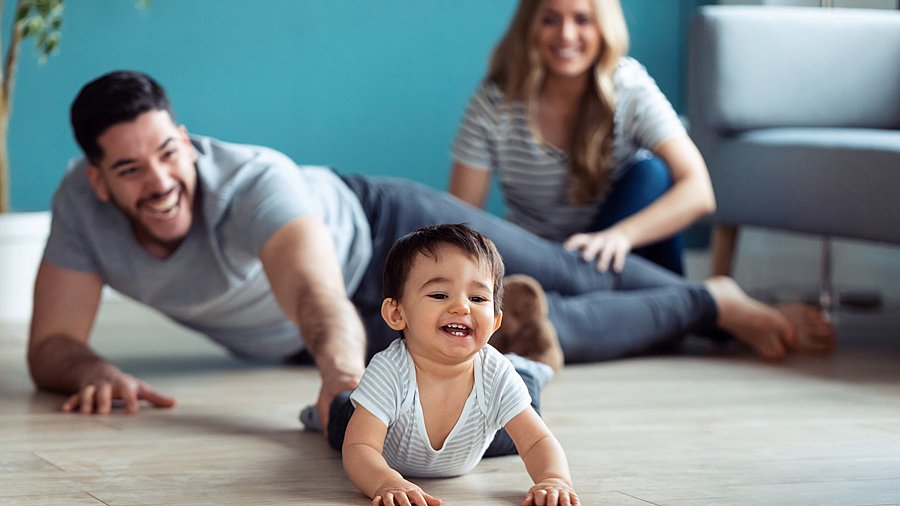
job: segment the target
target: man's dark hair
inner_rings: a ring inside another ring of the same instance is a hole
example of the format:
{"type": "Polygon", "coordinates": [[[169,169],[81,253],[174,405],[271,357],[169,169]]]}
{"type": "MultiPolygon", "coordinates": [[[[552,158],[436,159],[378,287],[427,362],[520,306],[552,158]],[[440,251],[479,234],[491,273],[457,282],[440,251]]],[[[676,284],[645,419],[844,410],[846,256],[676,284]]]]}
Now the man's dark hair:
{"type": "Polygon", "coordinates": [[[437,259],[439,247],[447,245],[455,246],[464,252],[468,258],[489,269],[493,277],[493,301],[495,314],[499,312],[502,306],[504,267],[502,258],[491,240],[464,224],[442,224],[423,227],[400,238],[392,247],[386,258],[383,277],[383,297],[398,300],[403,296],[403,288],[416,257],[421,254],[437,259]]]}
{"type": "Polygon", "coordinates": [[[103,155],[97,140],[107,129],[119,123],[132,121],[142,114],[149,111],[164,110],[174,119],[170,103],[165,91],[154,79],[143,73],[131,71],[114,71],[103,75],[85,85],[77,95],[70,108],[70,120],[76,140],[87,158],[93,163],[99,162],[103,155]]]}

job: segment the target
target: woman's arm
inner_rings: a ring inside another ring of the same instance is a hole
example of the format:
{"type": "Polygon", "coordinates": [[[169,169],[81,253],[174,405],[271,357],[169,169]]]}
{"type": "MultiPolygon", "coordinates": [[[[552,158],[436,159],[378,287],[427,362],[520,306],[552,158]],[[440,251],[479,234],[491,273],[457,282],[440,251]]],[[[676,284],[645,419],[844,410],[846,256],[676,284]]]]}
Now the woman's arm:
{"type": "Polygon", "coordinates": [[[598,268],[605,270],[611,263],[618,272],[624,264],[626,254],[633,249],[667,238],[683,230],[700,218],[715,211],[715,200],[712,186],[706,165],[697,147],[687,135],[680,135],[662,142],[653,151],[664,161],[671,171],[673,184],[671,188],[650,205],[607,229],[593,233],[575,234],[565,242],[568,249],[581,249],[583,257],[589,261],[597,259],[598,268]]]}
{"type": "Polygon", "coordinates": [[[449,192],[461,200],[479,208],[484,208],[487,197],[490,187],[491,174],[489,170],[477,169],[459,162],[454,162],[449,187],[449,192]]]}

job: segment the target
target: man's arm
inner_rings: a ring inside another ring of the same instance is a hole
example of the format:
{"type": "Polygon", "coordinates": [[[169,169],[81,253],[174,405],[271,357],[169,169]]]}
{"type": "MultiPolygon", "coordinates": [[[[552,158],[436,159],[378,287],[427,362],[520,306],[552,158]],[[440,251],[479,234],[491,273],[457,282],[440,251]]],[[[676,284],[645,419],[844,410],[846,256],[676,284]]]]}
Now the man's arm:
{"type": "Polygon", "coordinates": [[[300,329],[306,348],[313,357],[323,380],[317,404],[323,427],[327,428],[329,409],[333,397],[339,392],[354,389],[363,373],[365,361],[365,333],[360,319],[346,292],[342,273],[329,230],[319,216],[303,216],[290,221],[277,230],[261,249],[260,257],[273,292],[283,312],[300,329]]]}
{"type": "Polygon", "coordinates": [[[138,412],[140,399],[145,399],[160,407],[171,407],[175,401],[156,392],[150,386],[123,372],[92,351],[87,344],[98,308],[103,284],[98,275],[65,269],[45,261],[41,265],[35,282],[34,303],[27,357],[32,380],[40,388],[67,394],[72,394],[62,407],[64,411],[78,410],[83,413],[106,414],[111,410],[113,399],[122,399],[128,412],[138,412]]]}

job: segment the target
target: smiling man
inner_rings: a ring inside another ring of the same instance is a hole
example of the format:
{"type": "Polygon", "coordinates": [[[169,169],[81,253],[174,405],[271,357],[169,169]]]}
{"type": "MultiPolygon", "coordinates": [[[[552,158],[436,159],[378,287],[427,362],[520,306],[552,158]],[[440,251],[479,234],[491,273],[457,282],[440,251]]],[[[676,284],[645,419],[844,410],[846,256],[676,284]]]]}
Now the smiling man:
{"type": "Polygon", "coordinates": [[[630,256],[621,273],[601,273],[574,253],[426,186],[396,179],[338,175],[324,167],[299,166],[282,154],[261,146],[238,145],[190,134],[177,122],[164,91],[149,75],[121,70],[100,77],[84,86],[71,106],[72,127],[85,156],[68,169],[54,197],[52,228],[35,286],[35,303],[28,349],[29,368],[36,386],[68,395],[63,410],[106,415],[117,398],[129,412],[138,412],[141,402],[169,408],[175,401],[97,355],[88,344],[104,284],[203,334],[241,358],[314,362],[323,380],[316,406],[324,418],[334,396],[357,386],[366,360],[398,337],[381,319],[383,265],[391,244],[412,230],[437,223],[466,223],[494,241],[505,261],[507,273],[532,275],[540,285],[529,291],[510,290],[504,325],[491,341],[499,348],[561,367],[560,345],[570,360],[593,361],[622,357],[694,332],[728,331],[765,358],[778,358],[790,349],[828,350],[834,345],[831,330],[814,312],[795,312],[792,318],[749,298],[730,279],[717,277],[704,284],[690,283],[642,260],[630,256]],[[546,307],[548,312],[516,311],[514,307],[546,307]]]}

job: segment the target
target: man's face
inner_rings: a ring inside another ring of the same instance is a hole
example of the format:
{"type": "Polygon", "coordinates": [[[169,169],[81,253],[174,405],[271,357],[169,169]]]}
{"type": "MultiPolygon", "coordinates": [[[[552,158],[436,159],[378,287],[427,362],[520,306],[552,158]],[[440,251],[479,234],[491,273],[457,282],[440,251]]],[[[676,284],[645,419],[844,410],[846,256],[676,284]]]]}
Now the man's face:
{"type": "Polygon", "coordinates": [[[115,124],[100,135],[97,141],[103,152],[102,158],[97,164],[88,167],[88,178],[98,198],[104,202],[112,201],[130,220],[137,240],[153,256],[165,258],[175,250],[189,231],[195,210],[196,190],[196,155],[184,127],[176,125],[167,111],[156,110],[143,113],[133,121],[115,124]]]}

